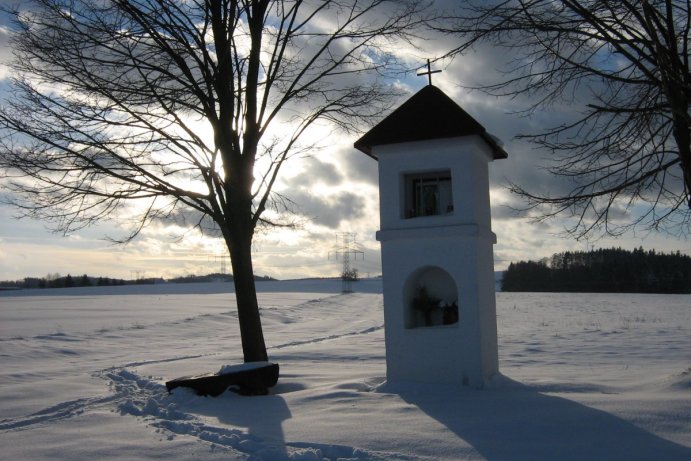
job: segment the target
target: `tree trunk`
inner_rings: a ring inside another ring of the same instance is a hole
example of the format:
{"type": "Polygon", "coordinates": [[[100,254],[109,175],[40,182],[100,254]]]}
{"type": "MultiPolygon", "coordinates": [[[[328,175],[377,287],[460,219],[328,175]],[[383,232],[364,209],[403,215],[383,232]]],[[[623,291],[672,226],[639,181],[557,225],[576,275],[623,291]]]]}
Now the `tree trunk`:
{"type": "Polygon", "coordinates": [[[268,357],[263,334],[254,278],[251,250],[253,231],[249,212],[240,224],[237,220],[231,227],[227,241],[229,248],[234,281],[238,315],[244,359],[245,362],[267,361],[268,357]]]}

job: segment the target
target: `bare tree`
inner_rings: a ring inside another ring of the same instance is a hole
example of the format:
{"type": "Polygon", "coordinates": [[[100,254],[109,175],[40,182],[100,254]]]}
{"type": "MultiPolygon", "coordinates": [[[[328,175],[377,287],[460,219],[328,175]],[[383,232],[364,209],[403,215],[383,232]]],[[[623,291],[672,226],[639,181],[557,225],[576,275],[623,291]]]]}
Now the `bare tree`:
{"type": "Polygon", "coordinates": [[[480,88],[490,93],[510,97],[527,96],[531,101],[525,109],[528,114],[561,103],[583,108],[572,120],[521,136],[552,152],[554,161],[549,169],[553,174],[572,180],[573,188],[565,193],[537,193],[515,184],[510,188],[528,200],[528,209],[539,209],[539,220],[563,214],[577,217],[568,231],[579,238],[594,233],[617,234],[639,226],[687,235],[691,212],[691,125],[689,115],[689,100],[691,96],[691,76],[689,66],[690,2],[683,0],[512,0],[487,2],[468,2],[437,28],[458,38],[460,44],[448,54],[458,55],[481,43],[505,48],[510,56],[504,79],[480,88]],[[632,218],[618,224],[618,209],[632,212],[632,218]]]}
{"type": "Polygon", "coordinates": [[[14,35],[13,95],[0,109],[0,163],[12,202],[27,216],[54,222],[57,231],[72,232],[99,220],[117,217],[120,210],[137,216],[128,241],[152,221],[197,216],[191,224],[203,230],[210,225],[218,229],[230,253],[235,286],[244,361],[267,361],[255,287],[251,253],[253,235],[260,225],[281,224],[281,199],[272,189],[286,159],[310,147],[305,135],[311,126],[322,119],[347,130],[385,110],[393,90],[377,82],[396,64],[387,47],[397,40],[406,40],[424,6],[413,0],[33,0],[27,8],[12,11],[19,31],[14,35]]]}

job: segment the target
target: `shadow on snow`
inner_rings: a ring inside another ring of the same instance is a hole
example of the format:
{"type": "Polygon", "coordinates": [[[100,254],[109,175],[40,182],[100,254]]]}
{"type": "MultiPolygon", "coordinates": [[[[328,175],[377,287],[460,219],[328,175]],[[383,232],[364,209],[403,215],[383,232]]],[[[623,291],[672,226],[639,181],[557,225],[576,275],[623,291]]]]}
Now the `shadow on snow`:
{"type": "MultiPolygon", "coordinates": [[[[443,389],[439,392],[430,392],[422,387],[401,388],[397,393],[393,386],[386,391],[393,391],[410,404],[414,405],[474,447],[488,461],[532,459],[579,460],[591,459],[624,460],[648,459],[691,460],[691,448],[666,440],[614,415],[565,398],[547,395],[532,387],[500,376],[498,386],[483,390],[460,390],[443,389]]],[[[575,389],[571,386],[567,386],[571,392],[575,389]]]]}

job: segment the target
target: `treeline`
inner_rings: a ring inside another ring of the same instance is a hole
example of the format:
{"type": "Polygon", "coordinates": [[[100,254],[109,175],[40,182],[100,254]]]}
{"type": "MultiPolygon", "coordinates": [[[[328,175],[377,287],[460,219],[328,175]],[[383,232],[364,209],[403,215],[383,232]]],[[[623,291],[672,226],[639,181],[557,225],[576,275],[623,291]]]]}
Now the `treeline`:
{"type": "MultiPolygon", "coordinates": [[[[199,276],[195,275],[191,275],[178,277],[167,280],[160,278],[140,278],[129,280],[106,277],[94,277],[86,274],[74,277],[69,274],[65,277],[58,274],[53,274],[41,278],[33,277],[29,277],[16,281],[0,281],[0,289],[57,288],[97,286],[140,285],[163,283],[194,283],[215,282],[220,281],[229,282],[233,282],[233,276],[228,274],[211,274],[199,276]]],[[[275,279],[268,276],[255,276],[255,280],[260,281],[270,281],[275,279]]]]}
{"type": "Polygon", "coordinates": [[[691,293],[691,256],[685,255],[679,252],[667,254],[658,252],[654,250],[646,251],[641,248],[630,251],[618,248],[587,251],[568,252],[559,253],[539,261],[523,261],[516,263],[511,263],[502,280],[502,291],[555,292],[605,292],[628,293],[691,293]]]}
{"type": "Polygon", "coordinates": [[[161,279],[147,278],[142,278],[134,280],[129,280],[106,277],[95,277],[85,274],[81,276],[73,276],[70,274],[61,277],[58,273],[41,278],[35,277],[27,277],[22,280],[16,281],[4,281],[0,282],[0,287],[5,288],[27,289],[30,288],[64,288],[75,287],[98,286],[111,286],[141,284],[150,284],[157,283],[161,279]]]}
{"type": "MultiPolygon", "coordinates": [[[[171,283],[197,283],[216,282],[220,281],[227,282],[232,282],[234,279],[232,274],[212,273],[214,274],[200,275],[190,275],[177,277],[167,280],[171,283]]],[[[277,280],[269,276],[265,276],[255,275],[254,277],[255,281],[268,281],[277,280]]]]}

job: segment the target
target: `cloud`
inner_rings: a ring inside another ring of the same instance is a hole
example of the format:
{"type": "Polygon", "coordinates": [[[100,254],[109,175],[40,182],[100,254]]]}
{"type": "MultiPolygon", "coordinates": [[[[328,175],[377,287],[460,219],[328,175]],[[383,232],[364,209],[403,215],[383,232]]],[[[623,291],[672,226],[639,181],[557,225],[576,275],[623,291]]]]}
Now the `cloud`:
{"type": "MultiPolygon", "coordinates": [[[[303,159],[300,165],[302,169],[299,173],[284,179],[281,189],[281,193],[288,197],[295,205],[293,212],[310,220],[313,224],[333,229],[337,229],[342,222],[352,221],[364,217],[368,212],[365,199],[357,188],[353,188],[354,178],[357,172],[350,160],[349,156],[342,155],[343,148],[334,147],[339,154],[331,156],[338,164],[325,161],[315,157],[303,159]]],[[[376,162],[372,166],[376,172],[376,162]]],[[[354,157],[367,157],[363,155],[354,157]]]]}
{"type": "Polygon", "coordinates": [[[357,182],[362,182],[374,186],[378,186],[378,165],[377,161],[352,147],[342,149],[340,157],[344,166],[345,174],[350,181],[357,182]]]}
{"type": "MultiPolygon", "coordinates": [[[[513,182],[537,193],[564,194],[572,188],[572,184],[545,171],[550,156],[523,140],[514,139],[517,133],[534,133],[578,115],[576,104],[559,104],[526,117],[515,113],[528,107],[532,100],[527,96],[512,99],[492,97],[467,88],[504,77],[499,72],[511,57],[505,50],[484,45],[455,60],[435,63],[434,67],[444,71],[433,75],[432,81],[503,142],[510,158],[490,163],[489,167],[492,190],[492,216],[498,240],[495,250],[496,267],[501,270],[512,261],[536,259],[569,249],[585,249],[585,243],[557,237],[564,229],[565,218],[535,224],[511,210],[525,205],[520,198],[508,193],[504,186],[513,182]]],[[[338,263],[328,260],[328,254],[335,244],[337,232],[355,232],[359,241],[367,250],[361,271],[379,271],[379,244],[373,236],[379,225],[378,202],[378,166],[376,161],[353,148],[359,134],[343,134],[326,127],[313,138],[325,144],[313,157],[292,160],[286,164],[277,190],[296,202],[296,215],[310,219],[298,230],[268,229],[256,235],[255,269],[258,273],[281,277],[338,275],[338,263]]],[[[103,235],[118,235],[123,229],[115,222],[79,232],[81,242],[48,234],[40,222],[10,220],[5,206],[0,206],[1,229],[0,279],[59,272],[83,273],[130,278],[131,270],[143,270],[150,276],[170,276],[217,271],[220,264],[213,256],[227,251],[221,239],[202,235],[188,226],[199,221],[199,215],[188,211],[176,213],[175,220],[155,223],[144,230],[140,238],[123,247],[112,247],[97,238],[103,235]]],[[[411,69],[423,66],[426,59],[441,55],[458,43],[455,37],[429,35],[429,39],[410,44],[399,44],[393,51],[411,69]]],[[[597,246],[645,247],[666,250],[688,248],[688,244],[658,235],[646,238],[602,239],[597,246]]],[[[394,108],[427,84],[427,79],[412,72],[393,82],[397,87],[411,92],[394,103],[394,108]]],[[[6,45],[10,32],[6,18],[0,17],[0,80],[11,52],[6,45]]],[[[271,135],[283,138],[290,130],[292,117],[301,114],[298,103],[283,114],[271,135]]],[[[367,83],[373,76],[343,76],[342,84],[367,83]]],[[[457,0],[437,0],[434,7],[455,8],[457,0]]],[[[628,219],[627,211],[619,208],[617,218],[628,219]]],[[[587,99],[587,93],[578,93],[582,105],[587,99]]],[[[365,132],[373,126],[360,126],[365,132]]]]}
{"type": "Polygon", "coordinates": [[[166,216],[159,217],[153,222],[151,227],[165,228],[168,238],[178,238],[190,232],[191,229],[195,229],[195,232],[199,232],[206,236],[219,238],[223,235],[218,225],[214,222],[212,218],[194,209],[181,206],[175,209],[174,212],[166,216]]]}
{"type": "Polygon", "coordinates": [[[321,195],[313,191],[302,189],[289,192],[290,199],[294,201],[297,205],[295,212],[309,219],[315,224],[333,229],[337,229],[342,222],[361,218],[365,213],[365,200],[360,196],[350,192],[339,192],[328,195],[321,195]]]}
{"type": "Polygon", "coordinates": [[[336,186],[342,184],[344,177],[343,173],[339,171],[334,164],[322,161],[314,156],[301,161],[302,172],[286,180],[286,186],[289,187],[307,188],[319,184],[330,186],[336,186]]]}
{"type": "MultiPolygon", "coordinates": [[[[9,69],[8,65],[12,57],[13,52],[10,43],[10,39],[12,32],[12,27],[14,26],[12,16],[0,10],[0,82],[1,82],[9,77],[9,69]]],[[[31,3],[26,0],[2,0],[0,3],[2,3],[4,7],[11,9],[15,8],[20,11],[26,8],[31,3]]],[[[0,92],[0,99],[2,96],[0,92]]]]}
{"type": "Polygon", "coordinates": [[[7,27],[0,25],[0,82],[8,78],[10,74],[8,65],[11,59],[12,54],[12,50],[9,44],[10,31],[7,27]]]}

